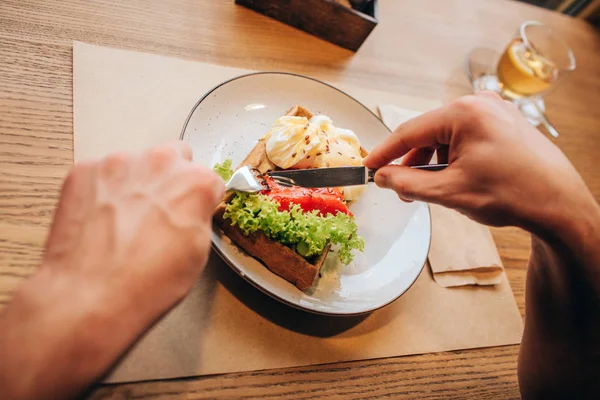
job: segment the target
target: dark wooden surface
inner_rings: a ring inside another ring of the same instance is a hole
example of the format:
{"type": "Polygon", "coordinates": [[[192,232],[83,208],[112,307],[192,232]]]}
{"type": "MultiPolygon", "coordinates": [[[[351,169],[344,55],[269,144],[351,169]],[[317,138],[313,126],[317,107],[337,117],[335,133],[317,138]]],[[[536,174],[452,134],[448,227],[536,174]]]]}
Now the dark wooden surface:
{"type": "MultiPolygon", "coordinates": [[[[356,54],[225,0],[1,0],[0,11],[0,304],[6,305],[23,280],[34,273],[41,258],[42,248],[62,181],[72,163],[72,41],[75,40],[257,70],[279,70],[318,75],[333,80],[342,76],[350,84],[446,101],[471,92],[463,71],[464,56],[472,47],[485,45],[501,50],[522,20],[535,19],[550,23],[572,46],[577,58],[578,70],[547,98],[547,113],[562,135],[556,142],[572,161],[596,197],[600,199],[600,170],[597,166],[600,149],[600,34],[584,22],[517,2],[505,0],[380,0],[380,23],[356,54]]],[[[516,374],[517,346],[502,347],[279,370],[220,375],[190,379],[99,387],[91,393],[91,398],[139,399],[198,398],[340,398],[505,399],[519,398],[516,374]]],[[[525,274],[530,245],[528,236],[515,228],[492,230],[520,310],[524,311],[525,274]]]]}
{"type": "Polygon", "coordinates": [[[322,0],[235,0],[236,3],[244,6],[268,16],[347,49],[357,51],[378,23],[375,17],[377,6],[375,0],[368,4],[363,13],[357,11],[334,1],[322,0]]]}

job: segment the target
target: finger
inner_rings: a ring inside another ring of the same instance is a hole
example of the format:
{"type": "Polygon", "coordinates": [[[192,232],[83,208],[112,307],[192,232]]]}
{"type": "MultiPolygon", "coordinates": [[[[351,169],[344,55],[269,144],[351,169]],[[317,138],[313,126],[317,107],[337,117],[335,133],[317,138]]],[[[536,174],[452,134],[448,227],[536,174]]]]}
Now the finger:
{"type": "Polygon", "coordinates": [[[132,156],[125,153],[113,153],[101,161],[98,168],[99,184],[98,190],[103,193],[98,197],[109,196],[115,193],[126,184],[129,176],[130,163],[132,156]]]}
{"type": "Polygon", "coordinates": [[[94,161],[89,161],[76,164],[65,179],[62,187],[59,201],[55,215],[55,220],[64,217],[71,217],[74,219],[81,219],[85,217],[91,208],[95,206],[97,187],[98,163],[94,161]]]}
{"type": "Polygon", "coordinates": [[[209,221],[216,207],[224,194],[224,183],[222,179],[212,171],[205,167],[197,164],[189,164],[186,168],[182,169],[175,177],[166,181],[159,189],[167,198],[170,208],[175,210],[183,216],[198,218],[209,221]]]}
{"type": "Polygon", "coordinates": [[[191,148],[187,144],[180,141],[175,141],[148,149],[138,161],[136,171],[143,180],[153,182],[158,176],[173,170],[183,159],[187,163],[192,159],[191,148]]]}
{"type": "Polygon", "coordinates": [[[378,170],[375,176],[375,182],[379,187],[393,189],[402,200],[417,200],[438,203],[448,192],[449,185],[452,180],[452,172],[448,170],[438,171],[426,171],[413,169],[405,166],[393,165],[388,165],[378,170]]]}
{"type": "Polygon", "coordinates": [[[225,193],[225,183],[222,178],[210,169],[197,164],[192,166],[191,169],[195,171],[201,182],[202,191],[206,192],[206,200],[204,203],[209,214],[211,216],[225,193]]]}
{"type": "Polygon", "coordinates": [[[190,145],[181,141],[178,141],[171,144],[182,158],[187,161],[192,161],[193,159],[193,153],[190,145]]]}
{"type": "Polygon", "coordinates": [[[503,100],[501,96],[497,93],[492,91],[486,90],[474,94],[476,95],[476,96],[488,98],[493,100],[497,100],[501,101],[503,100]]]}
{"type": "Polygon", "coordinates": [[[202,191],[206,193],[206,201],[204,201],[210,211],[211,215],[215,208],[221,200],[225,192],[225,183],[222,178],[209,168],[198,164],[190,164],[188,169],[195,179],[202,191]]]}
{"type": "Polygon", "coordinates": [[[77,238],[80,226],[91,208],[94,207],[96,200],[97,181],[96,177],[97,171],[97,163],[93,162],[83,162],[76,165],[65,179],[61,190],[59,202],[57,206],[45,246],[46,253],[45,258],[59,257],[66,252],[67,252],[75,246],[74,242],[77,238]]]}
{"type": "Polygon", "coordinates": [[[365,165],[370,168],[379,168],[406,154],[413,148],[430,147],[436,147],[441,144],[448,145],[454,119],[449,111],[449,106],[445,106],[413,118],[402,124],[381,144],[372,150],[364,161],[365,165]]]}
{"type": "Polygon", "coordinates": [[[428,147],[423,148],[415,149],[410,150],[402,159],[402,165],[409,166],[429,164],[435,151],[435,149],[428,147]]]}
{"type": "Polygon", "coordinates": [[[165,147],[170,149],[174,151],[178,156],[187,161],[192,161],[193,155],[191,147],[186,143],[179,140],[177,141],[170,142],[164,145],[165,147]]]}

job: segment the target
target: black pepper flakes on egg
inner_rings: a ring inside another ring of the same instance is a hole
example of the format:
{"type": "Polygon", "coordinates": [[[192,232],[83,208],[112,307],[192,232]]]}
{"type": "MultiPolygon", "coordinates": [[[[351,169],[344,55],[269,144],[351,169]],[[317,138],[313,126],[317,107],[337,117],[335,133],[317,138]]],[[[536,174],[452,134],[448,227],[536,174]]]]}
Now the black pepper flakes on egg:
{"type": "Polygon", "coordinates": [[[292,158],[296,156],[297,154],[298,153],[293,153],[292,156],[292,158]]]}

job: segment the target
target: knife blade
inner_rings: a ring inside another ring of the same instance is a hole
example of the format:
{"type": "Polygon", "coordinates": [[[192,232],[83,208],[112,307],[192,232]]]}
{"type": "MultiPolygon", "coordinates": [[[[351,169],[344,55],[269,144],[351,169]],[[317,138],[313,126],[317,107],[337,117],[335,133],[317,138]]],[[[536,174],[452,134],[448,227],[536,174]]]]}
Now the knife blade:
{"type": "MultiPolygon", "coordinates": [[[[369,170],[363,166],[356,166],[354,167],[318,168],[294,170],[276,171],[268,172],[267,175],[276,178],[281,177],[291,181],[291,185],[313,188],[335,187],[346,186],[363,185],[372,180],[372,176],[369,176],[369,170]]],[[[274,180],[279,183],[285,183],[282,181],[274,180]]]]}
{"type": "MultiPolygon", "coordinates": [[[[299,186],[309,188],[316,188],[337,187],[363,185],[373,181],[376,170],[371,170],[363,166],[353,166],[351,167],[341,167],[319,168],[291,170],[273,171],[267,173],[267,175],[273,177],[276,182],[288,186],[299,186]]],[[[427,165],[412,166],[411,168],[421,169],[434,171],[444,169],[448,164],[431,164],[427,165]]]]}

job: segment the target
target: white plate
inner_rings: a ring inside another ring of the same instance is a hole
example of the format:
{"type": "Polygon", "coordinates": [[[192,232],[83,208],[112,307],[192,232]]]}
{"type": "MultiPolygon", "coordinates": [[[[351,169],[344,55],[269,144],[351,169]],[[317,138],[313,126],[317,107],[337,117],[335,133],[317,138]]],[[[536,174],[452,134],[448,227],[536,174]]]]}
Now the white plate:
{"type": "MultiPolygon", "coordinates": [[[[336,267],[335,258],[331,256],[323,267],[323,275],[314,288],[305,293],[271,272],[261,263],[247,254],[228,239],[219,228],[214,227],[212,234],[213,247],[234,270],[260,290],[289,305],[313,312],[332,315],[354,315],[369,312],[389,304],[409,289],[421,272],[427,256],[430,243],[431,229],[429,209],[425,203],[402,203],[392,191],[380,189],[371,184],[362,196],[351,208],[366,244],[364,253],[357,253],[351,265],[336,267]]],[[[285,73],[257,73],[239,77],[223,83],[204,95],[191,111],[182,131],[182,139],[192,146],[195,161],[210,166],[229,158],[233,160],[234,166],[240,163],[274,121],[294,105],[303,105],[316,114],[322,113],[330,116],[336,126],[354,130],[365,149],[371,149],[389,135],[389,130],[376,116],[358,101],[336,88],[311,78],[285,73]]]]}

